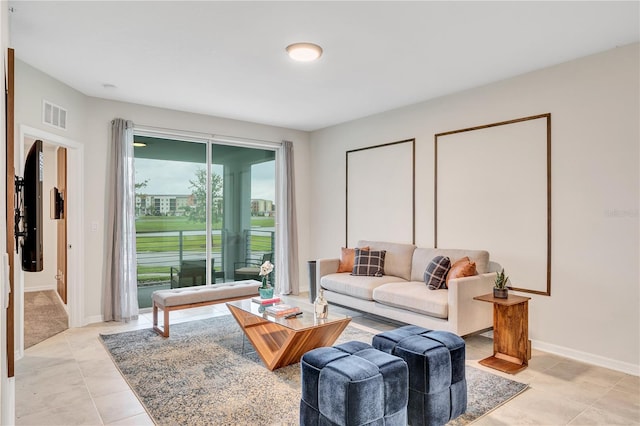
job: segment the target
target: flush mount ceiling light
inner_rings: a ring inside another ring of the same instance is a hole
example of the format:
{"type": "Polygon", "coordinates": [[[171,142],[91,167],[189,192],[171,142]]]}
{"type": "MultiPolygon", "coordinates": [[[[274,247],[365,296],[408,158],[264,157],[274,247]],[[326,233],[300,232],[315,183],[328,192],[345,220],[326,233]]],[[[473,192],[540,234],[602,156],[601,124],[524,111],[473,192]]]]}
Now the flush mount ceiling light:
{"type": "Polygon", "coordinates": [[[313,61],[317,59],[322,55],[323,51],[321,47],[315,44],[311,43],[295,43],[286,47],[286,50],[291,58],[297,61],[306,62],[313,61]]]}
{"type": "Polygon", "coordinates": [[[133,142],[133,146],[136,147],[145,147],[147,146],[146,143],[140,142],[133,142]]]}

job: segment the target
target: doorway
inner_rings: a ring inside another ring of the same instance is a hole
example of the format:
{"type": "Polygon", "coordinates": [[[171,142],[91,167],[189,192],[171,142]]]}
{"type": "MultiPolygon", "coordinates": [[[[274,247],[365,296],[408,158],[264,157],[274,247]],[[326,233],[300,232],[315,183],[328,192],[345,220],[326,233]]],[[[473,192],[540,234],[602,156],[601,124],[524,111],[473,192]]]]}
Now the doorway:
{"type": "MultiPolygon", "coordinates": [[[[44,254],[41,271],[24,273],[24,349],[30,347],[68,328],[68,318],[66,300],[66,220],[63,209],[58,209],[56,203],[58,199],[66,200],[66,148],[42,141],[42,161],[43,165],[42,186],[42,249],[44,254]]],[[[28,136],[24,141],[24,152],[28,152],[36,140],[28,136]]]]}
{"type": "MultiPolygon", "coordinates": [[[[82,145],[72,140],[38,129],[20,124],[19,158],[15,173],[22,177],[25,154],[25,147],[37,139],[44,141],[45,154],[50,154],[47,158],[48,164],[56,164],[54,170],[58,170],[58,155],[66,149],[66,159],[67,173],[64,206],[64,216],[66,220],[66,245],[64,249],[66,256],[66,292],[63,288],[65,299],[58,295],[58,281],[55,276],[61,276],[58,266],[57,227],[60,226],[58,221],[51,220],[48,201],[51,195],[50,190],[53,185],[59,186],[56,173],[52,178],[51,183],[44,183],[43,223],[45,222],[44,231],[54,235],[52,248],[49,243],[44,252],[46,277],[46,284],[34,284],[31,277],[26,277],[25,272],[19,271],[15,289],[16,329],[16,353],[18,358],[23,357],[25,345],[25,319],[24,315],[25,303],[25,291],[31,290],[52,289],[57,298],[66,301],[63,304],[68,315],[68,327],[80,327],[84,325],[84,291],[81,284],[84,273],[84,259],[82,233],[83,219],[83,181],[84,173],[82,163],[84,149],[82,145]]],[[[45,174],[47,174],[47,165],[45,165],[45,174]]]]}

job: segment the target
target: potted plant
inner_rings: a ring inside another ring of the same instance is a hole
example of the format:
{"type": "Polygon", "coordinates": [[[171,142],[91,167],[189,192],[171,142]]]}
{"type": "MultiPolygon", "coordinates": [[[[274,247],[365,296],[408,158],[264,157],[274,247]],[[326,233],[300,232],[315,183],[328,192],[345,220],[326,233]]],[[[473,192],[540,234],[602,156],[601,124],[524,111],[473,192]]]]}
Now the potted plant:
{"type": "Polygon", "coordinates": [[[274,268],[273,264],[267,260],[261,265],[259,274],[262,278],[262,284],[259,288],[259,294],[262,299],[269,299],[273,297],[274,289],[268,282],[268,276],[270,275],[274,268]]]}
{"type": "Polygon", "coordinates": [[[495,280],[493,292],[493,297],[504,299],[508,298],[508,290],[507,285],[509,278],[508,276],[505,276],[504,267],[497,275],[495,280]]]}

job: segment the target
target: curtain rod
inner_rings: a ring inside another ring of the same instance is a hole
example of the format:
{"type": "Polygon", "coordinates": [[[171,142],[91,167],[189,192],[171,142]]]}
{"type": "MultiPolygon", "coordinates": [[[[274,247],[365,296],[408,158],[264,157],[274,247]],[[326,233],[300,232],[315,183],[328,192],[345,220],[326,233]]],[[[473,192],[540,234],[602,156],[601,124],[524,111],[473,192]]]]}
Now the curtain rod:
{"type": "Polygon", "coordinates": [[[141,132],[152,133],[168,136],[174,136],[191,138],[213,140],[220,142],[234,144],[251,144],[264,146],[267,145],[275,147],[279,147],[282,145],[282,141],[272,141],[250,138],[202,132],[182,130],[145,125],[139,125],[134,123],[134,131],[136,130],[141,132]]]}

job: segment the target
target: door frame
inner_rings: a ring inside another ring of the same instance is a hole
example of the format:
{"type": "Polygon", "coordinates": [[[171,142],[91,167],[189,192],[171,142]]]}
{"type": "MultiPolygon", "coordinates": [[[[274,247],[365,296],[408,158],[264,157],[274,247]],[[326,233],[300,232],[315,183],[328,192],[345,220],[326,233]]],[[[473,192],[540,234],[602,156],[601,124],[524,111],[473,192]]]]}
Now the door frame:
{"type": "MultiPolygon", "coordinates": [[[[55,221],[57,234],[56,249],[56,288],[58,295],[62,300],[68,311],[67,286],[67,220],[63,210],[58,220],[55,221]]],[[[65,147],[57,146],[55,151],[56,163],[56,186],[63,196],[63,200],[67,198],[67,150],[65,147]]],[[[57,200],[51,200],[52,205],[57,204],[57,200]]],[[[53,211],[54,214],[59,212],[53,211]]]]}
{"type": "MultiPolygon", "coordinates": [[[[82,231],[84,227],[84,165],[82,160],[84,156],[84,145],[68,138],[54,134],[44,130],[21,124],[19,128],[19,163],[16,168],[16,173],[22,177],[24,169],[24,147],[25,139],[41,139],[49,144],[67,148],[67,193],[71,195],[65,202],[65,211],[72,219],[67,224],[67,303],[69,319],[69,328],[85,326],[84,299],[84,287],[82,283],[84,279],[84,241],[82,231]]],[[[18,269],[15,294],[16,300],[16,351],[16,360],[24,356],[24,271],[18,269]]]]}

